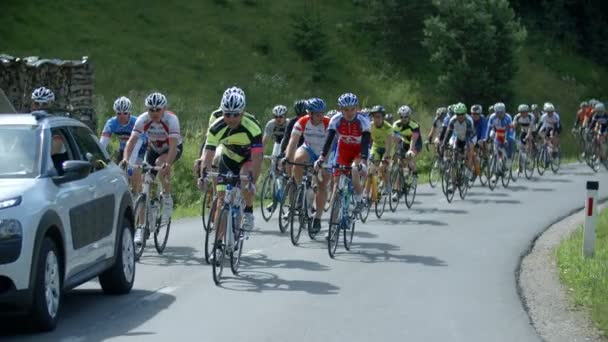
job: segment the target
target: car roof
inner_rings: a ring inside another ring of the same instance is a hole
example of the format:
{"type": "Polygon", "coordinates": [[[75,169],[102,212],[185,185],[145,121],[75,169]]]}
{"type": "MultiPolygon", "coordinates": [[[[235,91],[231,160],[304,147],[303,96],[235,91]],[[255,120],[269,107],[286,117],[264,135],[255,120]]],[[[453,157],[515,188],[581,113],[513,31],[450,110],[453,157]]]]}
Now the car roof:
{"type": "Polygon", "coordinates": [[[64,116],[51,114],[44,111],[35,111],[30,113],[8,114],[4,114],[0,113],[0,126],[5,125],[26,125],[41,126],[43,129],[61,126],[76,126],[89,128],[85,124],[75,119],[64,116]]]}

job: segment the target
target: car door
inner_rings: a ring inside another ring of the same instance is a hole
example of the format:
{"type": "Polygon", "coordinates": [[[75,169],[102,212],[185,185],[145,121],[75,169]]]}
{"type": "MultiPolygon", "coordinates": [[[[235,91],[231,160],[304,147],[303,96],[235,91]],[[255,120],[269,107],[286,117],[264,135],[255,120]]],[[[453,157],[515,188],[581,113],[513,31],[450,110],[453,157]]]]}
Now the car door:
{"type": "Polygon", "coordinates": [[[82,126],[74,126],[69,129],[76,142],[82,159],[91,162],[94,166],[88,178],[89,186],[93,188],[93,199],[92,206],[94,210],[92,217],[80,229],[86,232],[86,236],[93,248],[89,257],[97,261],[112,257],[114,252],[115,229],[117,221],[121,191],[124,187],[124,177],[117,167],[112,165],[110,160],[100,147],[94,134],[89,128],[82,126]]]}
{"type": "MultiPolygon", "coordinates": [[[[72,229],[76,223],[89,220],[92,212],[92,202],[94,198],[94,194],[89,186],[88,180],[85,178],[60,184],[50,183],[49,200],[63,222],[66,256],[66,264],[65,275],[68,279],[89,267],[91,262],[84,257],[89,254],[87,245],[81,235],[80,231],[72,229]]],[[[48,140],[50,145],[49,170],[58,175],[63,175],[62,163],[69,160],[80,160],[79,152],[74,141],[71,137],[67,127],[57,127],[50,130],[50,136],[48,140]]]]}

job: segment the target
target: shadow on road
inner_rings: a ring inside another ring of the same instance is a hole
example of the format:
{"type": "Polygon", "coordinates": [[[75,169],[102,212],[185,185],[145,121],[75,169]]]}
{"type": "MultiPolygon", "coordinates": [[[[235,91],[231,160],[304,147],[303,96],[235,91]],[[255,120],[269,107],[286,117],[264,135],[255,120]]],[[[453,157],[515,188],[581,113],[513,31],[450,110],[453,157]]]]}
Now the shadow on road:
{"type": "Polygon", "coordinates": [[[467,194],[467,198],[472,196],[473,197],[481,196],[496,197],[508,197],[511,195],[510,194],[502,192],[470,192],[470,190],[467,194]]]}
{"type": "Polygon", "coordinates": [[[417,207],[410,210],[412,211],[423,214],[433,213],[452,214],[467,214],[469,211],[461,209],[447,209],[433,208],[417,207]]]}
{"type": "Polygon", "coordinates": [[[305,260],[281,259],[270,259],[266,254],[254,254],[252,255],[244,255],[241,262],[244,268],[248,270],[251,269],[271,269],[275,268],[296,269],[308,271],[327,271],[331,268],[327,266],[319,263],[315,261],[305,260]]]}
{"type": "Polygon", "coordinates": [[[399,251],[400,247],[395,245],[386,243],[360,242],[353,242],[350,251],[338,250],[336,255],[335,260],[350,262],[372,263],[397,262],[415,264],[422,264],[428,266],[447,266],[447,262],[432,256],[427,256],[404,254],[395,254],[394,252],[399,251]]]}
{"type": "Polygon", "coordinates": [[[155,332],[143,332],[134,331],[137,327],[154,317],[159,313],[169,307],[176,299],[173,295],[143,290],[132,290],[129,294],[120,296],[105,296],[101,290],[92,290],[88,289],[76,290],[66,293],[61,311],[61,316],[55,331],[42,334],[33,333],[25,322],[17,318],[3,319],[0,323],[0,340],[5,341],[96,341],[103,341],[120,336],[135,336],[154,335],[155,332]]]}
{"type": "Polygon", "coordinates": [[[534,182],[541,182],[560,183],[569,183],[574,182],[570,179],[566,178],[554,178],[543,177],[539,178],[535,178],[534,182]]]}
{"type": "Polygon", "coordinates": [[[466,200],[470,202],[476,204],[494,203],[495,204],[521,204],[521,201],[512,199],[511,200],[507,199],[502,200],[488,199],[468,199],[466,200]]]}
{"type": "Polygon", "coordinates": [[[305,292],[314,295],[334,295],[338,294],[339,287],[326,282],[303,280],[291,280],[283,279],[272,273],[260,271],[245,270],[240,272],[238,277],[229,276],[222,281],[220,287],[230,290],[236,291],[253,292],[283,291],[294,292],[305,292]]]}
{"type": "Polygon", "coordinates": [[[526,186],[516,185],[510,185],[507,189],[508,190],[514,191],[516,192],[523,191],[527,191],[530,189],[526,186]]]}
{"type": "Polygon", "coordinates": [[[399,225],[421,225],[442,226],[447,226],[447,223],[441,221],[433,220],[416,219],[406,218],[396,218],[383,217],[383,220],[377,222],[386,226],[399,225]]]}
{"type": "Polygon", "coordinates": [[[435,196],[438,194],[434,192],[426,192],[424,193],[416,193],[416,197],[422,196],[423,197],[428,197],[435,196]]]}
{"type": "Polygon", "coordinates": [[[159,255],[154,248],[148,248],[147,247],[139,261],[140,264],[155,266],[174,266],[178,265],[185,266],[199,266],[205,263],[203,255],[203,252],[194,248],[186,246],[167,246],[162,255],[159,255]]]}
{"type": "Polygon", "coordinates": [[[553,188],[533,188],[532,191],[535,192],[552,192],[556,190],[553,188]]]}

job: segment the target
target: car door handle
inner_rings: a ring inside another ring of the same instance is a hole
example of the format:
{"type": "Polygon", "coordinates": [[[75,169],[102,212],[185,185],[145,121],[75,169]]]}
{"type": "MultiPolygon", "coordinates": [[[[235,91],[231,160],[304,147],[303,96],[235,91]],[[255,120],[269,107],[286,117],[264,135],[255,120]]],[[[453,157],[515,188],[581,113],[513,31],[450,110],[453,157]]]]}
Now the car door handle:
{"type": "Polygon", "coordinates": [[[96,188],[96,186],[94,185],[90,185],[89,184],[88,189],[90,192],[94,192],[96,188]]]}

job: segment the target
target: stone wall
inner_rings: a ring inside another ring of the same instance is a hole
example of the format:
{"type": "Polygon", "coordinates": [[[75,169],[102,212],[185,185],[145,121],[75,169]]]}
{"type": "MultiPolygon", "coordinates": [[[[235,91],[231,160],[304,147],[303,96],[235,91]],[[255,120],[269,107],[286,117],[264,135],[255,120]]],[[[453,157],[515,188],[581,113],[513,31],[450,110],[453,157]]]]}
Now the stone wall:
{"type": "Polygon", "coordinates": [[[91,63],[86,56],[79,60],[42,59],[36,56],[21,58],[0,54],[0,89],[4,90],[8,98],[18,112],[28,112],[31,105],[31,92],[36,88],[42,86],[49,88],[54,92],[56,100],[50,111],[67,112],[69,116],[76,118],[83,122],[96,132],[97,121],[93,103],[94,81],[94,71],[91,63]]]}

